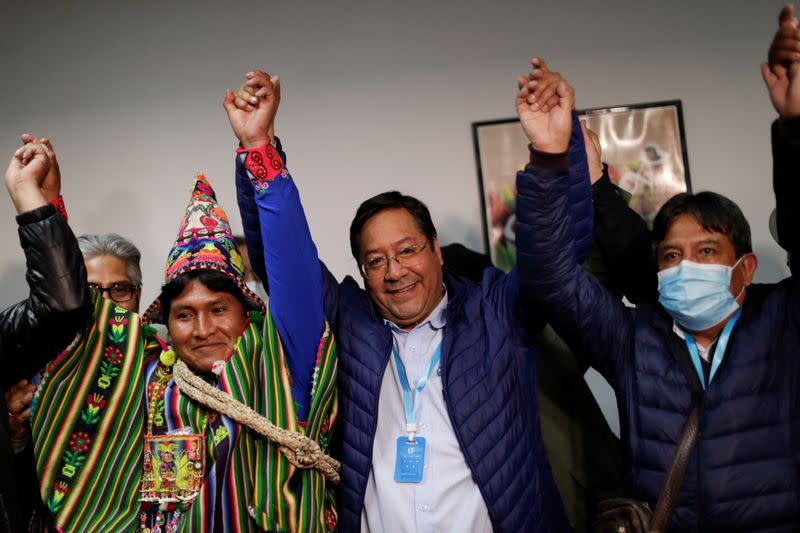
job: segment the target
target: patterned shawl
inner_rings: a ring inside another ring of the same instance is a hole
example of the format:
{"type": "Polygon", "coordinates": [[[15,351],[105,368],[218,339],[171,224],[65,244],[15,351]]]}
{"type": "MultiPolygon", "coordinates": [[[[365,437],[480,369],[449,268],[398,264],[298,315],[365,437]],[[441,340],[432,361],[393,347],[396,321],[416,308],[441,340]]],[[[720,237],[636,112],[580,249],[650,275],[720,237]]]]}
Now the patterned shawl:
{"type": "MultiPolygon", "coordinates": [[[[32,411],[32,428],[42,497],[61,531],[135,531],[139,528],[143,441],[148,413],[147,385],[156,373],[172,371],[158,356],[166,348],[151,328],[142,325],[139,316],[117,307],[108,300],[97,298],[94,324],[47,368],[32,411]]],[[[182,396],[171,379],[156,403],[154,434],[185,427],[206,435],[206,476],[200,493],[178,523],[180,531],[332,531],[337,521],[331,487],[320,472],[292,467],[275,446],[251,430],[182,396]]],[[[307,425],[299,426],[291,396],[290,377],[272,317],[253,313],[216,385],[278,426],[304,433],[326,450],[337,410],[335,341],[327,328],[320,342],[312,390],[312,406],[307,425]]]]}

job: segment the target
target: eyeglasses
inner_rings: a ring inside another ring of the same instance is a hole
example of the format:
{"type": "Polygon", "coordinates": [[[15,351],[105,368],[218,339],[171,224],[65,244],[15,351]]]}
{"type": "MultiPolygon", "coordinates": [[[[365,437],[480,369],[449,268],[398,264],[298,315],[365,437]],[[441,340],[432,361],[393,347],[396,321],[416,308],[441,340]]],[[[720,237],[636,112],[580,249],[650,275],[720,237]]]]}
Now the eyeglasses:
{"type": "Polygon", "coordinates": [[[417,244],[403,247],[398,250],[394,256],[379,255],[368,258],[360,267],[361,272],[364,277],[368,279],[374,279],[384,277],[388,269],[390,261],[394,259],[402,266],[407,268],[415,266],[422,262],[421,252],[429,244],[426,242],[423,244],[417,244]]]}
{"type": "Polygon", "coordinates": [[[98,285],[93,283],[89,283],[89,287],[99,292],[101,297],[106,292],[112,301],[120,303],[128,301],[134,296],[139,287],[137,285],[128,283],[116,283],[106,288],[101,287],[98,285]]]}

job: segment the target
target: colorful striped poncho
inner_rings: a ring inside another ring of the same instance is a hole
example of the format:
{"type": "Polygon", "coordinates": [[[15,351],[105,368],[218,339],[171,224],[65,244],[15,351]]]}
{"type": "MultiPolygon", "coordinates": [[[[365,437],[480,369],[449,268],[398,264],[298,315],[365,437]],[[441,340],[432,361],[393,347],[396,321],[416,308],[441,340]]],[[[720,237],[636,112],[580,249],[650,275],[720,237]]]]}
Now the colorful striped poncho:
{"type": "MultiPolygon", "coordinates": [[[[93,326],[47,367],[32,412],[32,429],[42,497],[60,530],[102,532],[137,531],[145,519],[139,499],[142,480],[144,438],[149,416],[156,435],[187,427],[206,438],[204,481],[197,497],[175,525],[179,531],[252,531],[323,532],[335,529],[336,517],[331,485],[317,470],[297,469],[284,458],[277,447],[256,433],[182,396],[171,377],[171,368],[159,357],[166,348],[150,327],[142,325],[139,316],[121,309],[108,300],[97,299],[93,326]],[[156,398],[148,394],[159,377],[164,385],[156,398]]],[[[327,452],[329,435],[337,413],[335,341],[327,329],[319,344],[308,423],[301,427],[297,420],[291,394],[289,373],[272,317],[253,314],[217,381],[215,386],[269,419],[274,425],[306,434],[327,452]]]]}

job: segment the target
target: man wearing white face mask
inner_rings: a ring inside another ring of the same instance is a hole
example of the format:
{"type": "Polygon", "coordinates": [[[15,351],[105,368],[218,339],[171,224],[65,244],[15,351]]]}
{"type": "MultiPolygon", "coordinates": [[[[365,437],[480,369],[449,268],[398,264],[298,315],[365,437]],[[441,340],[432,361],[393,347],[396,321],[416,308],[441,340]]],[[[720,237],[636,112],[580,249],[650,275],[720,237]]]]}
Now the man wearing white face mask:
{"type": "Polygon", "coordinates": [[[723,196],[712,192],[702,192],[696,195],[684,193],[673,197],[660,211],[654,223],[653,233],[659,270],[658,277],[659,302],[674,320],[673,332],[685,341],[694,368],[703,388],[707,387],[719,368],[732,332],[741,315],[740,307],[757,266],[757,260],[752,251],[749,225],[737,205],[723,196]]]}
{"type": "MultiPolygon", "coordinates": [[[[616,390],[626,464],[625,473],[627,495],[655,506],[691,411],[699,410],[698,437],[686,460],[686,468],[666,530],[686,532],[738,531],[759,532],[797,531],[800,526],[800,277],[793,276],[777,284],[752,284],[758,261],[752,251],[749,225],[737,205],[717,193],[679,194],[664,205],[654,221],[653,236],[659,272],[659,304],[643,304],[631,310],[575,265],[568,214],[569,200],[568,181],[518,173],[518,230],[540,236],[518,248],[518,263],[535,274],[524,280],[527,293],[537,298],[553,328],[600,371],[616,390]]],[[[775,191],[780,242],[794,258],[800,255],[800,212],[793,206],[800,194],[800,63],[800,30],[790,8],[784,10],[770,56],[771,63],[761,70],[778,116],[772,128],[775,191]],[[783,61],[774,49],[786,50],[783,61]]]]}

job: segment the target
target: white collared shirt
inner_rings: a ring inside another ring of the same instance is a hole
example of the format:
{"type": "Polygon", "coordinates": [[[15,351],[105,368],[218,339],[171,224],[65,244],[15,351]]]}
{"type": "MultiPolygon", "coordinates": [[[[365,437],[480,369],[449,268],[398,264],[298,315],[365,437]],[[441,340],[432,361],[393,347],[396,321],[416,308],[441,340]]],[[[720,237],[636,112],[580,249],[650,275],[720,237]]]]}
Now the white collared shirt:
{"type": "MultiPolygon", "coordinates": [[[[700,344],[695,342],[698,351],[698,355],[706,362],[710,362],[710,358],[713,349],[719,337],[717,337],[706,347],[704,347],[700,344]]],[[[682,328],[679,326],[677,322],[673,321],[673,332],[680,338],[684,340],[687,338],[682,328]]]]}
{"type": "MultiPolygon", "coordinates": [[[[394,478],[397,438],[406,435],[402,393],[395,358],[391,356],[382,381],[379,399],[377,427],[373,444],[372,466],[367,484],[361,521],[361,531],[374,533],[385,532],[491,532],[492,528],[486,505],[467,465],[449,418],[443,395],[443,386],[438,365],[433,371],[424,389],[417,397],[417,434],[426,439],[425,464],[422,483],[395,483],[394,478]]],[[[437,347],[441,343],[448,297],[446,291],[442,299],[426,320],[410,331],[405,331],[389,321],[384,321],[391,331],[409,382],[413,388],[424,373],[437,347]]]]}

